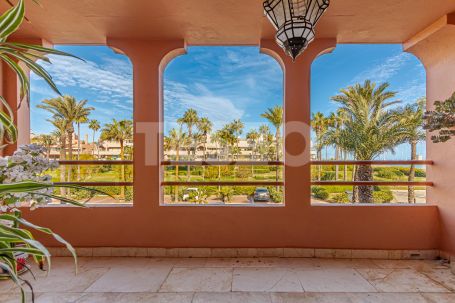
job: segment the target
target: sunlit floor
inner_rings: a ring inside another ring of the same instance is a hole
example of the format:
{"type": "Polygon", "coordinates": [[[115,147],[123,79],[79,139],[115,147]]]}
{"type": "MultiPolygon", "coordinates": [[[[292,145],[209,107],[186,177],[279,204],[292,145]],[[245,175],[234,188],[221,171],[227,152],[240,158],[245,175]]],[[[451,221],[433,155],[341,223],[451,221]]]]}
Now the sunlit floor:
{"type": "MultiPolygon", "coordinates": [[[[138,302],[180,303],[193,302],[242,302],[291,302],[361,303],[386,302],[390,303],[455,302],[455,276],[451,274],[447,264],[440,261],[343,260],[319,259],[259,258],[221,259],[210,258],[174,259],[132,258],[79,258],[79,273],[74,276],[74,267],[71,258],[54,258],[50,274],[46,278],[44,273],[36,272],[37,280],[32,282],[36,293],[36,302],[64,303],[69,302],[88,302],[92,303],[111,302],[131,303],[138,302]]],[[[10,282],[0,281],[0,302],[20,302],[17,291],[10,282]]]]}

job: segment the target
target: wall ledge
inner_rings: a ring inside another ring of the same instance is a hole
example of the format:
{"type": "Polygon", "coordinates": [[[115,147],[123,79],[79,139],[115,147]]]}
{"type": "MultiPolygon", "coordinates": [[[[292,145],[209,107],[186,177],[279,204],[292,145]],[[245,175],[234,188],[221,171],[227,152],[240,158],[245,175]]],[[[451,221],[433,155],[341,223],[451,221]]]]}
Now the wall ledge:
{"type": "MultiPolygon", "coordinates": [[[[85,247],[76,248],[78,257],[155,257],[178,258],[238,258],[247,257],[251,258],[264,257],[303,258],[347,259],[375,259],[398,260],[434,260],[440,258],[441,255],[439,250],[373,250],[351,249],[325,249],[303,248],[167,248],[111,247],[95,247],[91,248],[85,247]]],[[[66,257],[72,255],[64,248],[58,247],[48,248],[52,256],[57,257],[66,257]]]]}

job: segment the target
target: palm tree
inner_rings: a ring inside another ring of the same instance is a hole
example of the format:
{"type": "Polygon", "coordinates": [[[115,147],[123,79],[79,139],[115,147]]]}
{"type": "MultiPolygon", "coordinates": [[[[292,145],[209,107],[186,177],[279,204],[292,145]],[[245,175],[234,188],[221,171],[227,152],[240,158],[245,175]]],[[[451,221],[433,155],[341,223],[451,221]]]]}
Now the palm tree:
{"type": "Polygon", "coordinates": [[[267,159],[267,160],[269,159],[265,156],[268,156],[270,147],[270,136],[271,136],[269,127],[265,124],[264,124],[259,127],[260,140],[261,139],[258,149],[258,151],[263,161],[267,159]]]}
{"type": "MultiPolygon", "coordinates": [[[[54,137],[58,138],[59,142],[59,147],[60,151],[59,160],[65,160],[66,158],[66,142],[67,128],[68,124],[66,120],[61,118],[55,118],[51,120],[47,120],[55,127],[55,129],[52,134],[54,137]]],[[[65,182],[65,178],[66,174],[64,165],[60,165],[59,170],[60,168],[60,182],[65,182]]],[[[63,187],[60,190],[62,196],[66,196],[66,191],[63,187]]]]}
{"type": "MultiPolygon", "coordinates": [[[[349,118],[344,127],[340,132],[339,143],[344,150],[352,152],[356,160],[372,160],[381,154],[387,151],[394,151],[394,147],[406,141],[407,130],[401,114],[396,111],[388,109],[391,106],[398,103],[398,101],[388,101],[395,96],[397,93],[388,91],[389,84],[385,83],[379,86],[368,80],[363,85],[357,84],[341,90],[339,95],[332,97],[332,100],[340,104],[343,111],[345,111],[349,118]]],[[[360,181],[373,181],[373,171],[371,165],[359,165],[356,171],[355,180],[360,181]]],[[[373,186],[358,186],[354,193],[358,192],[359,202],[369,203],[373,202],[373,186]]]]}
{"type": "MultiPolygon", "coordinates": [[[[347,121],[347,117],[345,113],[342,109],[338,109],[336,113],[332,113],[330,116],[330,130],[326,134],[327,139],[326,140],[328,144],[333,144],[335,147],[335,159],[336,161],[340,160],[340,155],[345,154],[341,148],[339,142],[339,137],[341,129],[344,127],[344,123],[347,121]]],[[[335,170],[335,180],[338,180],[339,170],[339,165],[336,165],[335,170]]],[[[347,165],[344,165],[344,180],[346,180],[347,170],[347,165]]]]}
{"type": "MultiPolygon", "coordinates": [[[[325,117],[321,112],[318,112],[312,115],[311,124],[312,127],[315,132],[316,136],[316,144],[317,158],[318,160],[322,160],[322,149],[324,145],[323,141],[324,139],[325,134],[327,130],[327,121],[325,117]]],[[[318,181],[322,180],[321,179],[321,176],[322,166],[318,164],[318,181]]]]}
{"type": "MultiPolygon", "coordinates": [[[[417,155],[416,151],[417,147],[417,143],[426,139],[426,134],[422,126],[423,125],[424,109],[426,100],[424,98],[417,101],[416,105],[409,105],[404,108],[402,113],[404,121],[407,127],[408,133],[406,137],[406,141],[410,144],[411,150],[411,160],[417,160],[417,155]]],[[[414,187],[409,185],[408,190],[408,203],[416,203],[414,187]]],[[[413,163],[410,168],[408,179],[409,182],[413,182],[415,178],[415,166],[413,163]]]]}
{"type": "MultiPolygon", "coordinates": [[[[281,129],[281,127],[283,123],[283,108],[280,106],[276,106],[272,108],[268,108],[266,112],[261,115],[262,117],[267,119],[275,128],[276,157],[276,161],[280,161],[281,129]]],[[[276,180],[278,183],[279,177],[279,166],[277,166],[276,169],[276,180]]]]}
{"type": "MultiPolygon", "coordinates": [[[[74,129],[74,123],[78,123],[78,125],[83,121],[84,117],[87,117],[94,108],[86,106],[88,102],[87,100],[77,101],[74,97],[65,95],[67,96],[61,96],[56,98],[43,100],[41,104],[37,105],[38,108],[44,109],[48,111],[53,114],[54,118],[63,119],[65,120],[67,125],[68,155],[69,160],[73,159],[72,149],[74,129]]],[[[68,178],[71,178],[71,170],[68,170],[68,178]]],[[[79,145],[78,147],[78,152],[79,150],[79,145]]],[[[78,158],[79,156],[79,151],[78,153],[78,158]]]]}
{"type": "Polygon", "coordinates": [[[55,137],[51,135],[45,134],[41,134],[32,141],[34,141],[38,144],[43,146],[46,150],[46,158],[49,159],[50,159],[50,150],[55,141],[54,139],[55,137]]]}
{"type": "MultiPolygon", "coordinates": [[[[251,130],[246,134],[246,138],[251,146],[252,150],[251,155],[251,159],[254,160],[256,159],[257,143],[257,142],[260,137],[260,135],[255,129],[251,130]]],[[[252,165],[251,168],[252,177],[254,178],[254,165],[252,165]]]]}
{"type": "Polygon", "coordinates": [[[202,137],[203,147],[203,159],[206,160],[206,146],[209,134],[212,132],[213,124],[208,118],[204,117],[200,119],[197,124],[197,127],[202,137]]]}
{"type": "MultiPolygon", "coordinates": [[[[188,135],[182,131],[182,127],[181,127],[177,130],[174,128],[170,130],[169,135],[165,137],[165,148],[167,148],[170,150],[175,150],[176,154],[175,161],[179,161],[180,157],[180,151],[182,147],[187,146],[189,139],[188,135]]],[[[176,165],[175,170],[175,175],[176,181],[179,181],[179,167],[180,166],[176,165]]],[[[178,199],[178,188],[176,185],[175,190],[175,198],[178,199]]]]}
{"type": "Polygon", "coordinates": [[[92,142],[93,146],[92,155],[94,155],[95,149],[95,139],[96,133],[100,128],[100,124],[98,120],[94,119],[89,121],[89,130],[90,128],[93,132],[92,142]]]}
{"type": "Polygon", "coordinates": [[[81,123],[85,117],[87,117],[94,108],[92,107],[86,107],[88,100],[77,101],[74,97],[70,96],[61,96],[56,98],[43,100],[42,103],[37,106],[39,108],[45,109],[54,115],[54,117],[66,120],[67,124],[67,135],[69,154],[69,159],[72,159],[72,141],[74,130],[73,123],[81,123]]]}
{"type": "MultiPolygon", "coordinates": [[[[208,118],[204,117],[198,121],[197,126],[199,133],[197,137],[201,139],[203,146],[203,160],[205,161],[207,157],[206,153],[207,149],[206,144],[207,146],[208,137],[212,130],[213,124],[208,118]]],[[[203,179],[205,179],[205,166],[202,166],[203,172],[203,179]]]]}
{"type": "Polygon", "coordinates": [[[244,125],[242,121],[239,119],[237,119],[233,121],[229,126],[231,129],[235,138],[235,143],[238,149],[239,138],[243,132],[244,125]]]}
{"type": "MultiPolygon", "coordinates": [[[[185,124],[187,128],[188,132],[189,143],[188,145],[187,152],[189,160],[191,160],[191,153],[193,153],[193,157],[195,152],[194,145],[193,131],[193,127],[197,125],[199,119],[197,111],[191,108],[184,113],[183,117],[178,119],[177,122],[182,125],[185,124]]],[[[189,164],[187,167],[187,181],[191,180],[190,179],[190,171],[191,169],[189,164]]]]}
{"type": "MultiPolygon", "coordinates": [[[[112,122],[105,125],[101,132],[101,136],[103,140],[119,142],[120,146],[120,159],[123,160],[125,159],[125,141],[132,140],[133,136],[133,122],[130,120],[124,120],[118,121],[115,119],[113,119],[112,122]]],[[[121,181],[125,183],[125,166],[121,164],[121,181]]],[[[124,197],[125,191],[125,187],[121,187],[121,196],[124,197]]]]}

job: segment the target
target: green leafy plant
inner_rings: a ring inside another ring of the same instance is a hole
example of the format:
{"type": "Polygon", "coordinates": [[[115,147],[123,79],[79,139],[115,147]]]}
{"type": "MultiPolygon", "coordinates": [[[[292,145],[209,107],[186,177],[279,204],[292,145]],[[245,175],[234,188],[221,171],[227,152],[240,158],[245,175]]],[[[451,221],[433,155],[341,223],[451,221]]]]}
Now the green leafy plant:
{"type": "Polygon", "coordinates": [[[451,139],[455,134],[455,92],[450,98],[442,102],[437,100],[434,104],[434,108],[435,107],[433,111],[427,111],[424,116],[425,123],[424,124],[424,128],[430,132],[438,131],[438,134],[431,137],[431,140],[435,143],[440,143],[445,142],[451,139]]]}
{"type": "MultiPolygon", "coordinates": [[[[0,268],[3,272],[0,277],[9,279],[19,287],[21,294],[21,301],[25,303],[26,297],[24,288],[29,287],[32,292],[32,301],[34,301],[33,289],[31,283],[19,277],[18,268],[22,267],[29,271],[30,269],[27,264],[17,258],[17,253],[25,253],[31,256],[42,270],[45,264],[50,268],[51,255],[45,246],[35,239],[32,231],[37,231],[50,235],[68,249],[74,257],[76,267],[77,263],[75,250],[68,242],[48,228],[38,226],[22,218],[21,211],[16,208],[22,194],[29,194],[33,197],[42,196],[49,199],[55,199],[75,206],[84,207],[81,203],[66,197],[49,194],[49,190],[57,187],[50,183],[34,181],[11,182],[7,183],[3,180],[0,186],[0,196],[9,198],[2,200],[2,207],[0,211],[0,268]]],[[[25,97],[28,97],[30,90],[30,83],[24,68],[28,69],[44,80],[56,93],[61,94],[47,71],[37,63],[38,59],[51,64],[48,54],[75,57],[70,54],[41,46],[14,42],[7,40],[21,25],[25,17],[25,5],[24,0],[19,0],[15,5],[0,16],[0,59],[17,75],[20,89],[20,106],[25,97]]],[[[17,129],[14,122],[12,111],[4,97],[0,95],[0,101],[3,106],[0,112],[0,148],[4,148],[8,144],[16,142],[17,134],[17,129]]],[[[60,187],[72,188],[78,190],[87,190],[93,192],[98,190],[70,185],[61,185],[60,187]]],[[[37,4],[37,0],[32,0],[37,4]]]]}

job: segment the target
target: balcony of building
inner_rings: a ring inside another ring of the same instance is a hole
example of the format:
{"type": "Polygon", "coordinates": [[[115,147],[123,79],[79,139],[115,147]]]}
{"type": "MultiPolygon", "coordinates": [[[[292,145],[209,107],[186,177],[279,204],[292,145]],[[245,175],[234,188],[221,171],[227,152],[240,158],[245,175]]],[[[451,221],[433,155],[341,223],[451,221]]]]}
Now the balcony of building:
{"type": "MultiPolygon", "coordinates": [[[[82,185],[99,189],[117,188],[110,196],[95,197],[85,209],[54,202],[35,211],[24,210],[24,216],[31,221],[56,231],[73,245],[81,258],[79,274],[74,277],[66,252],[50,237],[39,238],[55,257],[55,266],[49,277],[39,276],[34,287],[39,302],[213,302],[454,302],[455,283],[451,270],[455,261],[455,145],[453,141],[440,145],[426,138],[426,160],[366,161],[317,159],[317,151],[311,148],[310,119],[311,67],[316,58],[329,53],[342,44],[400,44],[405,52],[415,55],[425,67],[427,108],[432,110],[435,101],[450,98],[455,88],[455,31],[455,2],[451,0],[383,0],[334,0],[318,25],[316,38],[295,62],[275,44],[275,30],[263,14],[262,1],[181,0],[135,1],[59,1],[41,0],[39,5],[27,2],[26,21],[12,40],[47,45],[104,45],[130,58],[133,70],[133,140],[125,143],[130,154],[122,155],[119,143],[74,137],[72,141],[73,159],[60,159],[61,150],[58,144],[51,145],[49,157],[59,160],[61,167],[77,172],[77,178],[64,178],[60,184],[82,185]],[[284,120],[282,158],[266,159],[253,154],[254,148],[246,137],[238,137],[237,155],[230,157],[226,150],[209,140],[199,147],[166,150],[164,143],[163,74],[169,62],[185,54],[189,46],[247,45],[259,47],[261,52],[275,59],[283,70],[284,120]],[[418,167],[426,176],[410,181],[403,179],[388,181],[376,177],[369,181],[353,181],[353,171],[364,166],[379,168],[385,166],[418,167]],[[353,197],[358,189],[388,188],[394,196],[383,203],[364,203],[353,197]],[[344,186],[343,204],[316,197],[314,187],[344,186]],[[213,195],[200,199],[203,187],[221,190],[225,187],[248,188],[233,200],[213,195]],[[318,176],[318,169],[338,169],[334,178],[323,180],[318,176]],[[94,169],[101,169],[117,179],[96,179],[91,175],[94,169]],[[256,190],[268,189],[268,201],[256,201],[256,190]],[[405,192],[411,187],[416,190],[416,203],[408,203],[405,192]],[[266,171],[262,180],[252,177],[259,171],[266,171]],[[226,178],[221,178],[221,170],[226,171],[226,178]]],[[[7,147],[6,153],[11,154],[19,145],[30,143],[30,108],[24,102],[19,109],[18,80],[6,65],[2,65],[0,90],[13,107],[19,133],[17,144],[7,147]]],[[[15,301],[15,288],[0,281],[0,302],[15,301]]],[[[0,2],[1,11],[8,9],[14,1],[0,2]]]]}

